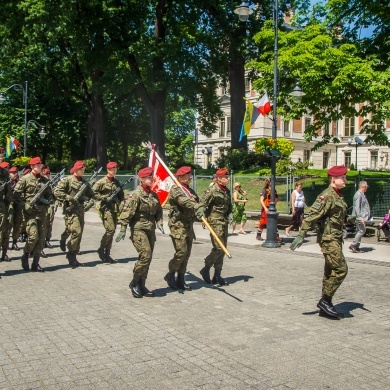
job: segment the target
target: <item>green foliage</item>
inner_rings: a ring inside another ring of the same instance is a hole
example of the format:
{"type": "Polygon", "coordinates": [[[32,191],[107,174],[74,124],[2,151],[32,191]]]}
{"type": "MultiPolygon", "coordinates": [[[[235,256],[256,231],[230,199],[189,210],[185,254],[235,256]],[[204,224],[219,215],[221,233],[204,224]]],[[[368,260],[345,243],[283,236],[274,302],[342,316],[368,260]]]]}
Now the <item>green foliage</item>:
{"type": "Polygon", "coordinates": [[[261,138],[257,140],[256,139],[254,148],[257,153],[262,153],[273,150],[276,150],[280,152],[282,156],[288,157],[294,151],[294,147],[293,143],[289,140],[282,138],[278,138],[274,139],[270,138],[261,138]]]}
{"type": "Polygon", "coordinates": [[[354,165],[355,164],[351,163],[349,169],[352,171],[356,170],[354,165]]]}
{"type": "MultiPolygon", "coordinates": [[[[101,167],[97,167],[97,162],[96,158],[94,158],[84,159],[85,169],[86,167],[85,171],[88,172],[93,172],[101,167]]],[[[105,165],[103,168],[104,171],[105,167],[105,165]]]]}
{"type": "Polygon", "coordinates": [[[283,158],[276,162],[276,175],[279,176],[286,176],[291,175],[300,177],[305,175],[308,171],[309,167],[313,165],[313,163],[309,161],[301,162],[302,161],[294,162],[290,159],[292,158],[283,158]]]}
{"type": "Polygon", "coordinates": [[[268,164],[269,160],[266,156],[258,154],[251,150],[243,149],[232,149],[228,147],[224,149],[224,154],[215,161],[215,164],[217,168],[227,167],[231,170],[237,171],[246,170],[256,170],[260,169],[268,164]]]}
{"type": "Polygon", "coordinates": [[[24,167],[29,164],[27,163],[30,161],[31,157],[25,156],[21,156],[17,157],[12,160],[12,164],[20,168],[24,167]]]}
{"type": "Polygon", "coordinates": [[[50,168],[51,172],[55,173],[59,172],[64,168],[65,168],[67,172],[73,165],[74,164],[70,161],[59,161],[55,159],[51,158],[46,160],[46,165],[50,168]]]}

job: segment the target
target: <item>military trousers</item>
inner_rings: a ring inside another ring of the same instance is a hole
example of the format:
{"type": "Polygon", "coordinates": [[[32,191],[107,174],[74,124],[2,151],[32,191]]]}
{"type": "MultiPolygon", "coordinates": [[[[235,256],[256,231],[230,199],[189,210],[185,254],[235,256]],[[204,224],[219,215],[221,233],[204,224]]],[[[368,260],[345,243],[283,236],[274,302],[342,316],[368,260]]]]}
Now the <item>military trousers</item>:
{"type": "Polygon", "coordinates": [[[13,241],[18,239],[20,235],[24,217],[23,214],[23,210],[19,207],[15,207],[15,204],[14,207],[14,217],[12,226],[10,226],[10,229],[12,229],[12,237],[13,241]]]}
{"type": "Polygon", "coordinates": [[[27,238],[26,244],[24,248],[24,253],[31,253],[35,256],[40,256],[41,252],[43,248],[43,240],[45,236],[45,228],[46,212],[44,211],[40,213],[34,213],[29,214],[25,213],[26,226],[27,238]]]}
{"type": "Polygon", "coordinates": [[[156,238],[154,230],[139,230],[133,229],[130,237],[137,252],[139,256],[139,260],[135,264],[133,271],[134,275],[138,276],[142,279],[146,279],[148,274],[149,269],[152,258],[156,238]]]}
{"type": "Polygon", "coordinates": [[[102,219],[103,225],[105,229],[105,232],[101,240],[101,247],[102,247],[109,250],[111,249],[114,236],[118,220],[117,214],[114,210],[106,209],[102,215],[101,217],[102,219]]]}
{"type": "Polygon", "coordinates": [[[323,281],[322,290],[322,295],[325,295],[329,297],[333,297],[335,293],[345,278],[348,272],[348,267],[344,256],[342,250],[342,242],[337,240],[327,242],[321,242],[321,250],[324,256],[325,260],[323,281]]]}
{"type": "MultiPolygon", "coordinates": [[[[205,259],[205,266],[210,268],[214,265],[215,270],[221,271],[223,266],[224,252],[215,239],[214,236],[210,234],[211,240],[213,247],[209,255],[205,259]]],[[[228,230],[228,224],[214,224],[209,220],[210,225],[213,229],[216,234],[225,247],[227,246],[228,230]]]]}
{"type": "MultiPolygon", "coordinates": [[[[79,252],[85,222],[84,217],[84,212],[79,212],[77,213],[72,213],[67,216],[67,225],[66,229],[70,235],[70,238],[67,244],[67,249],[68,247],[69,252],[75,252],[75,253],[79,252]]],[[[62,239],[62,234],[61,237],[62,239]]]]}
{"type": "Polygon", "coordinates": [[[46,216],[46,230],[45,239],[49,241],[52,235],[52,228],[54,220],[55,214],[55,205],[50,205],[46,216]]]}
{"type": "Polygon", "coordinates": [[[174,257],[170,260],[169,265],[169,272],[176,272],[184,274],[187,268],[189,258],[191,254],[192,246],[194,238],[194,234],[192,225],[185,228],[183,227],[176,227],[172,224],[170,227],[170,235],[175,251],[174,257]]]}

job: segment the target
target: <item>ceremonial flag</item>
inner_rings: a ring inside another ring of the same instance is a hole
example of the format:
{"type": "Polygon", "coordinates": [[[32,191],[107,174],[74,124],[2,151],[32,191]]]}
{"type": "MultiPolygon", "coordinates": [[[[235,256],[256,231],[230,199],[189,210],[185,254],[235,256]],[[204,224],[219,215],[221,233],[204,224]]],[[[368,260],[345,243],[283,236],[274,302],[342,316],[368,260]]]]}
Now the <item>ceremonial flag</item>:
{"type": "Polygon", "coordinates": [[[156,192],[157,195],[162,206],[164,205],[168,199],[169,192],[174,182],[170,176],[169,173],[156,157],[155,145],[153,143],[149,158],[149,166],[153,168],[154,172],[154,176],[153,181],[151,188],[152,191],[156,192]]]}
{"type": "Polygon", "coordinates": [[[264,94],[258,102],[254,104],[254,105],[263,116],[266,116],[271,110],[271,105],[268,96],[267,92],[264,93],[264,94]]]}
{"type": "Polygon", "coordinates": [[[244,113],[244,118],[241,130],[239,141],[240,141],[240,143],[244,136],[245,136],[249,135],[251,126],[252,126],[258,117],[260,113],[257,108],[257,107],[254,106],[252,102],[248,101],[247,100],[245,115],[244,113]]]}
{"type": "Polygon", "coordinates": [[[17,152],[20,145],[20,142],[15,138],[11,136],[10,139],[11,137],[11,142],[13,143],[14,147],[14,148],[17,152]]]}
{"type": "Polygon", "coordinates": [[[6,158],[9,158],[11,154],[14,149],[14,144],[15,143],[11,142],[11,138],[7,136],[6,139],[6,158]]]}

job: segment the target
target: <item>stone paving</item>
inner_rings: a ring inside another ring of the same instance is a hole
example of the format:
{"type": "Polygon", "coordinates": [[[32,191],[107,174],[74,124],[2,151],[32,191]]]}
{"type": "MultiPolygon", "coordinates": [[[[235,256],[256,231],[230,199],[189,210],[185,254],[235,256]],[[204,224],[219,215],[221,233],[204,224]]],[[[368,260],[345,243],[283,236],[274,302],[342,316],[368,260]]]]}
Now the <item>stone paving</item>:
{"type": "MultiPolygon", "coordinates": [[[[146,285],[155,291],[156,298],[133,299],[128,287],[136,254],[129,239],[114,244],[112,254],[119,264],[109,265],[101,263],[96,253],[103,229],[95,212],[88,212],[80,260],[86,265],[72,271],[58,245],[58,238],[64,226],[59,209],[54,224],[53,240],[54,248],[46,250],[50,257],[41,261],[46,273],[27,273],[21,270],[20,261],[21,252],[10,251],[12,262],[0,264],[0,389],[277,389],[388,389],[390,385],[390,270],[385,255],[371,256],[377,263],[363,263],[365,257],[350,258],[348,276],[334,298],[337,309],[345,313],[344,320],[331,320],[318,316],[316,304],[320,296],[323,261],[310,237],[297,253],[289,251],[288,244],[273,250],[262,248],[255,239],[253,230],[249,229],[247,235],[230,237],[229,249],[233,259],[225,259],[223,275],[231,285],[222,287],[204,285],[198,273],[211,247],[207,233],[197,223],[196,230],[198,240],[194,245],[186,278],[194,291],[184,292],[170,290],[163,279],[173,248],[168,234],[158,234],[155,252],[146,285]]],[[[369,244],[367,254],[388,251],[387,244],[369,244]]]]}

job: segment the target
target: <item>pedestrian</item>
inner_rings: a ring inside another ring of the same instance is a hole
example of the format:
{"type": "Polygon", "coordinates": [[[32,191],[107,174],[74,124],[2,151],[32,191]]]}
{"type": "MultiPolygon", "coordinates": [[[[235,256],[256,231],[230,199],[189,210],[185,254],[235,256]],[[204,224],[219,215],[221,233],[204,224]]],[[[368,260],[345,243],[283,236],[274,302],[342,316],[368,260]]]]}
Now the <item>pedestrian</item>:
{"type": "Polygon", "coordinates": [[[172,289],[177,290],[175,289],[191,290],[191,287],[185,283],[185,275],[189,258],[191,254],[194,237],[193,222],[197,219],[196,214],[200,217],[203,215],[203,207],[199,202],[199,198],[193,189],[189,187],[192,178],[190,166],[183,166],[178,169],[175,174],[180,185],[174,184],[171,188],[169,194],[169,200],[170,208],[168,224],[170,231],[170,235],[175,249],[175,253],[168,266],[169,270],[164,279],[172,289]]]}
{"type": "MultiPolygon", "coordinates": [[[[19,238],[21,233],[21,229],[23,221],[23,206],[14,200],[13,205],[14,215],[12,223],[9,226],[8,236],[10,236],[12,229],[12,241],[11,250],[20,250],[17,244],[19,238]]],[[[12,180],[11,186],[12,194],[19,179],[18,168],[14,166],[9,169],[10,180],[12,180]]]]}
{"type": "MultiPolygon", "coordinates": [[[[222,168],[216,171],[216,181],[214,185],[207,188],[201,198],[200,203],[204,206],[205,214],[207,217],[207,221],[225,247],[227,246],[228,232],[228,227],[232,220],[232,202],[230,190],[227,186],[230,179],[229,172],[227,168],[222,168]]],[[[210,253],[205,259],[205,266],[200,270],[203,280],[207,283],[218,284],[222,286],[228,283],[222,278],[221,273],[223,266],[224,252],[211,233],[210,235],[213,248],[210,253]],[[211,280],[210,273],[211,267],[214,267],[214,275],[211,280]]]]}
{"type": "Polygon", "coordinates": [[[102,220],[105,231],[100,243],[100,246],[97,251],[101,261],[105,263],[114,264],[118,262],[110,256],[114,236],[118,219],[118,215],[121,203],[124,201],[124,194],[119,181],[115,178],[118,168],[117,162],[110,162],[106,164],[107,175],[100,179],[94,184],[93,189],[95,193],[95,200],[100,201],[99,214],[102,220]],[[119,187],[119,192],[113,197],[110,196],[116,192],[119,187]]]}
{"type": "Polygon", "coordinates": [[[0,164],[0,242],[2,247],[2,251],[0,261],[11,261],[7,255],[9,236],[9,228],[12,224],[13,215],[13,207],[12,186],[9,180],[9,173],[4,162],[0,164]]]}
{"type": "Polygon", "coordinates": [[[139,170],[138,175],[140,184],[133,193],[131,197],[124,205],[119,217],[119,221],[121,228],[116,238],[116,243],[124,238],[128,224],[132,233],[130,237],[139,256],[139,260],[135,263],[133,271],[133,278],[129,285],[134,298],[153,297],[156,295],[146,287],[146,281],[153,254],[156,237],[155,231],[156,227],[164,233],[163,224],[163,212],[157,194],[151,188],[153,181],[153,168],[147,167],[139,170]]]}
{"type": "MultiPolygon", "coordinates": [[[[263,231],[267,226],[268,217],[267,215],[269,207],[271,200],[271,179],[266,179],[263,189],[260,196],[260,201],[261,209],[259,221],[257,230],[256,239],[262,242],[263,238],[261,236],[263,231]]],[[[280,238],[278,230],[276,232],[276,242],[282,242],[282,239],[280,238]]],[[[275,206],[279,200],[277,192],[275,188],[275,206]]]]}
{"type": "Polygon", "coordinates": [[[292,228],[301,230],[300,229],[304,215],[305,201],[304,194],[302,188],[302,182],[297,182],[295,186],[295,190],[291,193],[291,205],[292,217],[291,224],[286,228],[285,232],[288,237],[292,228]]]}
{"type": "MultiPolygon", "coordinates": [[[[66,256],[70,265],[74,269],[82,265],[77,259],[76,256],[79,251],[83,233],[85,221],[85,212],[89,210],[94,204],[94,200],[95,194],[90,185],[83,177],[85,170],[85,166],[84,161],[76,161],[73,166],[73,174],[62,179],[57,185],[54,191],[55,196],[63,205],[63,210],[66,227],[64,234],[70,234],[70,238],[68,242],[60,241],[61,250],[66,245],[68,250],[66,256]],[[84,190],[79,199],[74,198],[80,191],[83,185],[84,190]]],[[[64,238],[62,234],[61,241],[64,238]]]]}
{"type": "Polygon", "coordinates": [[[362,180],[359,184],[359,188],[354,195],[353,200],[353,204],[352,217],[354,217],[357,229],[357,231],[352,243],[349,247],[349,250],[354,253],[361,253],[360,248],[361,240],[364,235],[366,231],[366,224],[369,220],[371,215],[370,212],[370,207],[367,199],[365,194],[368,188],[367,182],[362,180]]]}
{"type": "Polygon", "coordinates": [[[237,233],[235,230],[237,224],[240,224],[240,228],[239,233],[246,235],[244,228],[247,218],[245,210],[245,206],[248,199],[246,198],[247,192],[243,190],[240,182],[236,182],[233,186],[234,191],[233,192],[233,215],[232,230],[232,234],[236,235],[237,233]]]}
{"type": "Polygon", "coordinates": [[[302,244],[307,231],[317,226],[317,241],[321,248],[325,261],[324,273],[322,285],[322,296],[317,305],[320,310],[320,315],[329,316],[333,318],[341,318],[342,314],[337,311],[332,303],[332,299],[335,293],[347,275],[348,267],[342,251],[343,238],[342,235],[342,228],[345,221],[347,205],[340,190],[346,186],[346,178],[347,168],[344,166],[334,166],[328,170],[329,187],[321,193],[311,207],[309,215],[302,222],[301,230],[290,246],[293,251],[302,244]]]}
{"type": "Polygon", "coordinates": [[[16,185],[14,191],[14,201],[24,205],[24,216],[26,224],[26,228],[27,238],[22,257],[22,267],[25,271],[29,271],[29,254],[33,254],[33,259],[31,267],[31,271],[35,272],[39,271],[43,272],[44,270],[39,263],[45,236],[45,231],[46,215],[50,204],[54,202],[52,190],[48,179],[42,175],[42,169],[43,165],[41,161],[40,157],[34,157],[28,162],[31,168],[31,172],[24,175],[20,181],[16,185]],[[33,203],[38,194],[41,196],[33,203]]]}

